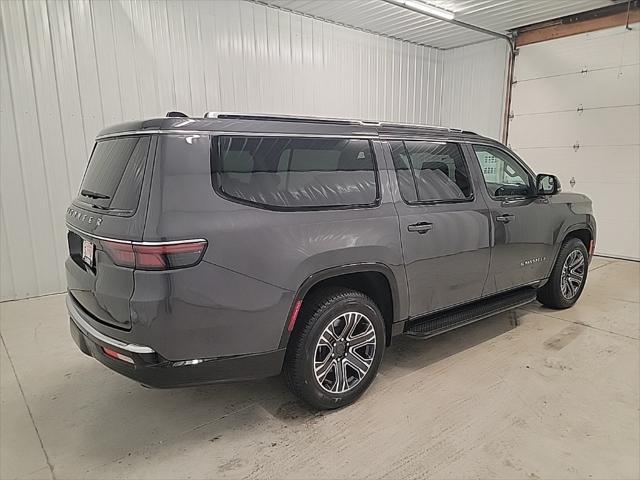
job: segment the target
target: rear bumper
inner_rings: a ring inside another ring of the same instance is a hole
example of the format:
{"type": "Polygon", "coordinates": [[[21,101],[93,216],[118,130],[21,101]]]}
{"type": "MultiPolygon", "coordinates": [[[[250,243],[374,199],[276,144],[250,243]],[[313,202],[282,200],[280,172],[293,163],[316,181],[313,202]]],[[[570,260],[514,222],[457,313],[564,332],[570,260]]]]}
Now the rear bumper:
{"type": "Polygon", "coordinates": [[[136,344],[128,344],[103,334],[92,327],[83,317],[83,313],[76,308],[72,299],[68,297],[67,304],[69,310],[71,335],[77,345],[82,352],[94,358],[109,368],[146,386],[158,388],[166,388],[190,386],[213,383],[246,380],[262,378],[279,374],[284,360],[285,349],[263,353],[175,362],[165,359],[150,347],[136,344]],[[104,348],[114,351],[130,359],[132,363],[110,357],[105,352],[104,348]]]}

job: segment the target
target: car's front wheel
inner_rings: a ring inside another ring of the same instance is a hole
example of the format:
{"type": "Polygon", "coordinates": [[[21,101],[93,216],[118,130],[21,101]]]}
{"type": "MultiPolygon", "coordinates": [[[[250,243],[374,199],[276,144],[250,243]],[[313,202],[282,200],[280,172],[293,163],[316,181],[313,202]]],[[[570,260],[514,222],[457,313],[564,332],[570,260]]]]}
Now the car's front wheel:
{"type": "Polygon", "coordinates": [[[583,242],[575,238],[565,241],[562,245],[555,264],[548,281],[545,285],[538,290],[537,298],[545,306],[556,309],[562,309],[571,307],[577,300],[580,296],[585,286],[588,270],[588,252],[583,242]]]}
{"type": "Polygon", "coordinates": [[[365,391],[374,379],[383,355],[385,344],[385,327],[383,318],[375,302],[365,294],[353,290],[332,288],[320,292],[305,300],[298,323],[291,337],[284,368],[288,385],[295,394],[314,407],[320,409],[335,409],[352,403],[365,391]]]}

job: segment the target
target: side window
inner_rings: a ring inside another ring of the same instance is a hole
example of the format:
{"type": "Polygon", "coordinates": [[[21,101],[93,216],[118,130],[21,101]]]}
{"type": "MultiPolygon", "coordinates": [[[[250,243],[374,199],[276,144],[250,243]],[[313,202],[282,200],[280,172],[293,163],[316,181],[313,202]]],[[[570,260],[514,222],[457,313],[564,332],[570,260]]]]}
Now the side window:
{"type": "Polygon", "coordinates": [[[378,188],[372,148],[368,140],[354,139],[260,137],[219,136],[217,153],[212,160],[212,170],[214,186],[220,193],[243,202],[284,209],[353,207],[374,206],[378,199],[378,188]]]}
{"type": "Polygon", "coordinates": [[[240,182],[248,183],[249,178],[247,174],[253,170],[254,158],[247,152],[239,150],[230,152],[223,160],[222,164],[223,170],[227,172],[230,178],[240,182]]]}
{"type": "Polygon", "coordinates": [[[484,176],[489,194],[493,197],[524,196],[528,196],[534,193],[534,185],[533,180],[526,170],[512,157],[501,150],[494,147],[478,145],[474,145],[474,149],[484,176]]]}
{"type": "Polygon", "coordinates": [[[419,141],[391,141],[390,144],[398,181],[400,192],[404,201],[408,203],[462,201],[471,198],[472,193],[468,170],[459,146],[454,143],[446,143],[419,141]]]}

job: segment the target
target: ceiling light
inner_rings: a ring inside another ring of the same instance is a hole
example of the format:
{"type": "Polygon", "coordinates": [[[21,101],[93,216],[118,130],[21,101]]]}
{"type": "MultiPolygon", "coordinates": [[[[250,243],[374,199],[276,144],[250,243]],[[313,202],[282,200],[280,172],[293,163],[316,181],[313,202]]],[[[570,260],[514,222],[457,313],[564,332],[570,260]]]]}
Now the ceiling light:
{"type": "Polygon", "coordinates": [[[431,5],[415,0],[401,0],[399,3],[408,8],[425,14],[446,20],[453,20],[455,16],[453,12],[431,5]]]}

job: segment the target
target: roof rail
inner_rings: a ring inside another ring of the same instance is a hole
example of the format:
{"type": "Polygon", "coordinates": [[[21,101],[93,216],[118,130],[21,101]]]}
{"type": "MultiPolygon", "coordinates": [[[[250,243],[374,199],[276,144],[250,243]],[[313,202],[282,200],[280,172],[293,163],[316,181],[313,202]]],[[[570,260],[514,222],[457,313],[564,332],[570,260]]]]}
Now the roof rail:
{"type": "Polygon", "coordinates": [[[360,125],[364,122],[348,119],[311,116],[302,116],[275,114],[247,113],[217,112],[206,112],[203,118],[235,119],[258,120],[265,120],[289,122],[302,121],[312,123],[327,123],[345,125],[360,125]]]}
{"type": "Polygon", "coordinates": [[[169,111],[168,113],[167,111],[166,117],[189,118],[188,117],[185,113],[177,111],[169,111]]]}
{"type": "Polygon", "coordinates": [[[438,129],[446,131],[461,131],[461,130],[449,128],[449,127],[429,125],[423,124],[403,123],[399,122],[381,122],[377,125],[384,127],[394,127],[417,128],[421,128],[438,129]]]}
{"type": "Polygon", "coordinates": [[[444,131],[459,132],[463,132],[463,130],[439,126],[394,122],[357,120],[353,119],[310,116],[304,116],[277,114],[249,113],[219,112],[208,112],[204,114],[204,118],[232,119],[261,120],[291,122],[300,121],[312,123],[325,123],[343,125],[354,125],[384,127],[401,127],[439,129],[444,131]]]}

